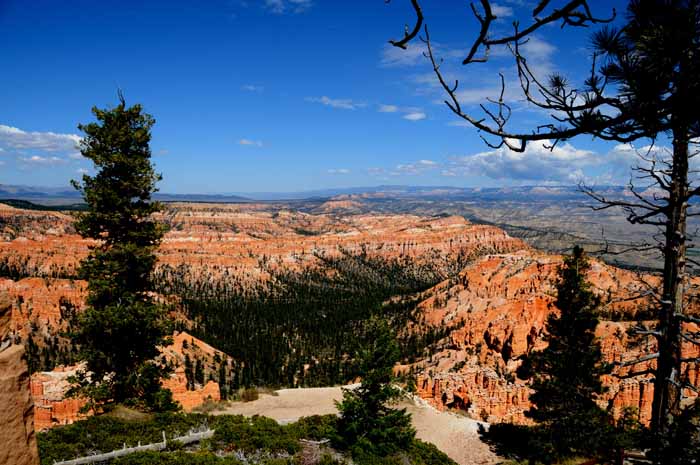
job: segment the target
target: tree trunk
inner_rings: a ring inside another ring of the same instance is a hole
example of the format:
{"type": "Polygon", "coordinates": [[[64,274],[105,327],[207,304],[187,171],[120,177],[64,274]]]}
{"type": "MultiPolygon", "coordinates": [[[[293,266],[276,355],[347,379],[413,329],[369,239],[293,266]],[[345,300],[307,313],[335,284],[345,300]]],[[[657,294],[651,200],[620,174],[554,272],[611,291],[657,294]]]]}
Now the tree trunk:
{"type": "Polygon", "coordinates": [[[674,417],[680,413],[681,390],[681,321],[678,316],[683,314],[683,302],[685,281],[686,249],[686,231],[688,184],[688,131],[684,128],[675,128],[673,144],[673,162],[665,236],[662,304],[658,328],[661,335],[658,340],[659,350],[652,408],[651,429],[659,437],[664,437],[674,417]]]}

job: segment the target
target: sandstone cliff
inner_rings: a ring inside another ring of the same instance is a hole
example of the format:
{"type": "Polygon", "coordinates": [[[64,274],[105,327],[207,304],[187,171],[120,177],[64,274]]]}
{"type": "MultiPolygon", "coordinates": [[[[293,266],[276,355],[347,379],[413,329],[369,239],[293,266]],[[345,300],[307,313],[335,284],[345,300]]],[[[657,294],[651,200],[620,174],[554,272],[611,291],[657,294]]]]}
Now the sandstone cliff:
{"type": "Polygon", "coordinates": [[[0,463],[8,465],[38,465],[39,461],[34,426],[34,412],[29,383],[29,374],[23,356],[24,351],[22,346],[13,344],[7,339],[10,319],[10,306],[8,300],[3,296],[0,306],[0,425],[2,425],[3,443],[0,449],[0,463]]]}
{"type": "MultiPolygon", "coordinates": [[[[459,409],[468,411],[474,417],[490,421],[525,421],[524,412],[530,407],[528,382],[516,378],[516,370],[523,356],[532,350],[544,347],[542,338],[546,319],[550,313],[558,311],[554,306],[556,270],[562,262],[561,257],[526,251],[518,253],[488,256],[474,262],[453,279],[440,284],[426,294],[426,298],[419,306],[423,319],[421,325],[442,327],[462,322],[428,358],[415,364],[419,395],[441,409],[459,409]]],[[[641,295],[645,288],[634,273],[611,267],[594,260],[588,277],[603,300],[602,316],[604,320],[597,329],[606,362],[633,360],[638,354],[654,352],[654,348],[649,341],[638,343],[628,337],[627,330],[650,305],[641,295]]],[[[653,388],[649,376],[624,380],[609,376],[604,379],[609,391],[600,403],[618,413],[625,407],[637,408],[642,422],[649,419],[653,388]]],[[[697,369],[693,363],[688,368],[693,380],[697,381],[697,369]]],[[[653,285],[659,279],[647,275],[644,280],[653,285]]],[[[696,347],[684,347],[688,354],[696,354],[696,347]]]]}

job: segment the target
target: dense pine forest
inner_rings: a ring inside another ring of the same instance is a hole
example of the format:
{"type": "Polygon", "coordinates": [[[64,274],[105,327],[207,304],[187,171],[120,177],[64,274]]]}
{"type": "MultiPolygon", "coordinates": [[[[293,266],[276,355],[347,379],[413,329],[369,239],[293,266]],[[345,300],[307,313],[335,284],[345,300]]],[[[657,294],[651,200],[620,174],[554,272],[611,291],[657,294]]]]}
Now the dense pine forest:
{"type": "MultiPolygon", "coordinates": [[[[449,276],[449,272],[430,263],[423,264],[408,257],[386,258],[371,256],[364,250],[356,254],[342,250],[338,256],[317,255],[317,264],[297,270],[265,268],[270,279],[255,281],[229,276],[214,281],[208,275],[195,279],[187,266],[160,267],[156,273],[156,279],[163,294],[179,296],[188,318],[193,321],[192,334],[233,357],[232,366],[222,360],[217,381],[232,390],[247,386],[325,386],[350,381],[359,374],[354,354],[365,336],[364,323],[375,314],[390,322],[399,336],[404,360],[411,360],[431,344],[444,337],[451,328],[434,328],[418,335],[405,330],[416,317],[414,310],[420,293],[449,276]]],[[[201,383],[202,372],[192,360],[187,374],[201,383]]],[[[454,261],[466,261],[465,255],[456,255],[454,261]]],[[[455,263],[450,269],[459,269],[464,263],[455,263]]]]}

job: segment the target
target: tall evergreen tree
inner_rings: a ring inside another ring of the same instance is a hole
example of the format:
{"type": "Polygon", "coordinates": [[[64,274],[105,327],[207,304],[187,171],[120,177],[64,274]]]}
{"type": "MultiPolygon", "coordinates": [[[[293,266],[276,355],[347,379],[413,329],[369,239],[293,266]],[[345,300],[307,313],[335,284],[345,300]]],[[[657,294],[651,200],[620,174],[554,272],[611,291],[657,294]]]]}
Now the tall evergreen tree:
{"type": "Polygon", "coordinates": [[[560,315],[552,314],[547,319],[545,340],[549,344],[545,349],[531,353],[520,371],[521,375],[531,375],[533,379],[531,401],[533,405],[525,414],[541,426],[540,444],[536,445],[544,452],[549,451],[555,456],[565,456],[578,452],[594,453],[599,444],[598,435],[606,421],[606,415],[595,402],[597,396],[605,392],[600,377],[609,371],[609,367],[601,361],[601,349],[594,332],[598,323],[597,310],[600,300],[591,290],[585,275],[590,266],[582,248],[576,246],[571,256],[566,257],[558,272],[557,297],[555,304],[560,311],[560,315]]]}
{"type": "Polygon", "coordinates": [[[164,234],[164,226],[153,219],[153,214],[161,211],[161,205],[151,198],[161,177],[155,172],[150,160],[150,132],[155,120],[138,105],[128,107],[120,92],[118,105],[110,109],[92,108],[96,122],[78,126],[85,134],[80,146],[82,155],[93,162],[97,172],[94,176],[84,175],[81,184],[73,180],[73,186],[81,192],[88,207],[86,211],[78,216],[75,226],[82,237],[97,241],[87,258],[81,263],[80,276],[88,282],[87,308],[79,317],[75,336],[81,347],[81,358],[86,361],[89,375],[82,380],[82,391],[98,402],[146,401],[154,398],[153,390],[159,390],[159,379],[165,369],[152,360],[159,354],[157,347],[167,341],[168,330],[163,309],[152,297],[151,273],[156,261],[154,252],[164,234]]]}
{"type": "Polygon", "coordinates": [[[405,409],[392,408],[389,404],[396,401],[401,395],[400,390],[392,384],[397,380],[393,373],[393,368],[400,358],[400,352],[394,337],[385,321],[374,318],[368,322],[368,343],[361,353],[361,385],[357,388],[344,390],[342,402],[338,402],[338,408],[342,415],[337,426],[342,442],[355,453],[368,453],[374,455],[385,456],[401,450],[406,450],[411,444],[415,436],[415,431],[411,425],[411,418],[405,409]]]}

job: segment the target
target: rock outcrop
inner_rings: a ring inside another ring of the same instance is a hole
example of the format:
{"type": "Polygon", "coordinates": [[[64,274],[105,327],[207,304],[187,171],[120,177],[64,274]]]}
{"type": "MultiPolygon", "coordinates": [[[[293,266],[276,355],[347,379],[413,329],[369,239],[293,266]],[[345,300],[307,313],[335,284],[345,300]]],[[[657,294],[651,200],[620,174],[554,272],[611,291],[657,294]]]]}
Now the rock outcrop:
{"type": "Polygon", "coordinates": [[[38,465],[39,461],[34,426],[34,411],[30,387],[30,380],[27,366],[23,358],[24,348],[20,345],[14,345],[7,339],[10,320],[10,307],[9,302],[4,295],[0,301],[0,424],[2,428],[3,445],[0,449],[0,463],[8,465],[38,465]]]}
{"type": "Polygon", "coordinates": [[[173,399],[181,405],[184,411],[188,412],[208,401],[217,402],[221,400],[220,395],[220,389],[218,383],[210,380],[203,386],[197,387],[193,390],[187,390],[187,381],[184,368],[179,366],[172,375],[167,379],[163,380],[163,387],[170,390],[173,395],[173,399]]]}
{"type": "Polygon", "coordinates": [[[35,426],[39,432],[55,426],[69,424],[87,416],[79,411],[87,403],[84,399],[69,397],[65,397],[70,385],[68,378],[77,374],[78,366],[61,367],[49,372],[36,372],[31,377],[31,393],[34,400],[35,426]]]}
{"type": "MultiPolygon", "coordinates": [[[[376,255],[387,256],[404,255],[434,260],[449,254],[481,252],[502,253],[527,247],[522,241],[511,237],[496,227],[472,224],[460,216],[438,217],[424,217],[413,215],[379,214],[340,215],[336,213],[313,214],[284,210],[279,206],[267,204],[216,204],[172,203],[160,217],[170,227],[158,251],[159,266],[168,265],[175,267],[186,265],[194,272],[216,277],[223,275],[249,275],[255,278],[261,275],[260,260],[265,257],[266,266],[300,267],[314,260],[317,253],[330,254],[339,253],[340,249],[352,251],[364,248],[376,255]]],[[[91,243],[74,233],[71,216],[50,212],[40,212],[0,206],[0,224],[16,225],[3,234],[0,228],[0,265],[15,276],[63,278],[74,276],[79,262],[88,254],[91,243]]]]}
{"type": "MultiPolygon", "coordinates": [[[[196,384],[193,389],[188,389],[184,366],[184,358],[187,354],[193,359],[200,359],[209,372],[215,371],[217,367],[214,360],[231,360],[228,356],[185,332],[175,332],[172,345],[161,348],[161,353],[169,364],[174,367],[174,372],[168,377],[162,380],[162,385],[173,393],[173,400],[179,403],[185,411],[190,411],[208,401],[221,401],[219,384],[210,380],[202,386],[196,384]]],[[[35,426],[37,431],[45,430],[55,426],[69,424],[87,416],[79,410],[87,403],[84,399],[65,397],[70,387],[69,377],[76,375],[81,366],[60,366],[51,371],[34,373],[31,377],[31,393],[34,403],[35,426]]]]}
{"type": "MultiPolygon", "coordinates": [[[[554,311],[556,272],[562,262],[561,257],[526,251],[511,254],[491,255],[474,262],[453,279],[442,283],[426,293],[426,298],[419,306],[422,319],[412,330],[416,331],[431,327],[453,327],[447,340],[428,357],[412,366],[417,375],[418,394],[438,408],[467,410],[475,418],[491,421],[526,422],[524,413],[529,407],[529,382],[517,378],[516,371],[524,355],[545,345],[542,337],[547,317],[554,311]]],[[[602,321],[597,330],[605,360],[609,362],[631,361],[641,354],[653,353],[655,349],[651,341],[636,343],[629,338],[626,331],[649,308],[649,302],[642,297],[646,288],[634,273],[593,261],[588,277],[602,300],[602,321]]],[[[603,378],[608,391],[600,404],[619,415],[626,406],[636,408],[643,423],[649,420],[653,389],[649,375],[621,381],[612,375],[603,378]]],[[[691,379],[697,383],[697,369],[695,364],[687,364],[691,379]]],[[[689,344],[684,349],[687,356],[697,356],[697,348],[689,344]]],[[[645,280],[650,286],[658,282],[658,277],[646,276],[645,280]]],[[[634,371],[644,369],[645,365],[637,365],[634,371]]],[[[691,304],[691,311],[697,311],[697,304],[691,304]]],[[[651,360],[645,367],[654,367],[651,360]]]]}

